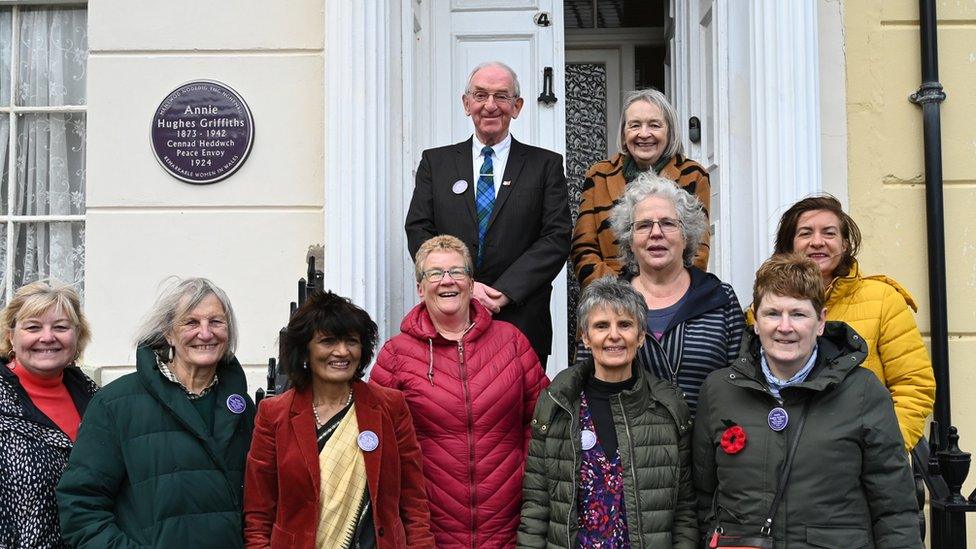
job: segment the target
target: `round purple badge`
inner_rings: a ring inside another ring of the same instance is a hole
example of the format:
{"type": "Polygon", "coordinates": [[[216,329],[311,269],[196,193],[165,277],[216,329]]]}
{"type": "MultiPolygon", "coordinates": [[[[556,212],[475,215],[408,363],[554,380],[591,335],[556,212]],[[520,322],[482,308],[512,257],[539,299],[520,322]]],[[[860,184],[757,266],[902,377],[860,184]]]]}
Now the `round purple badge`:
{"type": "Polygon", "coordinates": [[[452,186],[452,191],[456,194],[461,194],[465,192],[468,186],[467,182],[464,180],[457,180],[452,186]]]}
{"type": "Polygon", "coordinates": [[[246,409],[247,403],[245,398],[238,394],[231,394],[226,401],[226,405],[229,410],[235,414],[239,414],[243,413],[246,409]]]}
{"type": "Polygon", "coordinates": [[[781,407],[774,407],[769,413],[767,419],[768,424],[771,429],[778,432],[783,430],[788,426],[789,418],[787,411],[781,407]]]}
{"type": "Polygon", "coordinates": [[[228,177],[241,167],[250,152],[254,136],[254,124],[251,111],[238,93],[222,83],[208,80],[200,80],[183,84],[169,94],[161,103],[155,112],[151,125],[151,141],[156,158],[162,167],[175,178],[194,184],[207,184],[216,182],[228,177]]]}
{"type": "Polygon", "coordinates": [[[591,450],[595,446],[597,441],[597,436],[592,430],[586,429],[581,432],[581,446],[582,450],[586,451],[591,450]]]}
{"type": "Polygon", "coordinates": [[[358,445],[364,452],[372,452],[378,447],[379,443],[378,436],[373,431],[367,430],[360,433],[358,437],[358,445]]]}

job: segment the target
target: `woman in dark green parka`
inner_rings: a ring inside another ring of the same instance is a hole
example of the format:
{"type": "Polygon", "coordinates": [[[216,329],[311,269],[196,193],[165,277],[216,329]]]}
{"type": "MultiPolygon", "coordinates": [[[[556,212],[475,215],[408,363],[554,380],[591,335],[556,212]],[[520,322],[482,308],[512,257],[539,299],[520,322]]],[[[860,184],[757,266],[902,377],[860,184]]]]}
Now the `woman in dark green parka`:
{"type": "MultiPolygon", "coordinates": [[[[866,342],[845,323],[825,321],[823,281],[818,266],[805,257],[782,254],[767,260],[757,272],[753,300],[757,315],[753,333],[746,334],[739,357],[730,367],[712,372],[703,385],[694,432],[694,469],[703,532],[712,541],[716,531],[730,537],[764,535],[774,548],[809,549],[820,548],[921,549],[914,485],[889,392],[869,370],[859,366],[867,354],[866,342]],[[806,408],[806,415],[780,503],[767,523],[782,469],[806,408]]],[[[722,545],[750,545],[730,542],[722,545]]]]}
{"type": "Polygon", "coordinates": [[[698,542],[694,491],[691,478],[691,422],[689,409],[675,388],[635,366],[634,358],[644,339],[647,308],[643,297],[625,282],[606,277],[590,284],[581,295],[578,315],[584,344],[592,350],[592,357],[558,374],[536,405],[525,475],[521,522],[517,539],[519,547],[683,548],[694,549],[698,542]]]}
{"type": "Polygon", "coordinates": [[[193,278],[178,283],[160,297],[138,337],[137,371],[107,385],[89,404],[68,467],[57,488],[63,537],[71,547],[119,547],[242,548],[242,489],[245,458],[250,444],[255,408],[247,394],[244,373],[234,354],[238,335],[234,314],[226,294],[207,279],[193,278]]]}

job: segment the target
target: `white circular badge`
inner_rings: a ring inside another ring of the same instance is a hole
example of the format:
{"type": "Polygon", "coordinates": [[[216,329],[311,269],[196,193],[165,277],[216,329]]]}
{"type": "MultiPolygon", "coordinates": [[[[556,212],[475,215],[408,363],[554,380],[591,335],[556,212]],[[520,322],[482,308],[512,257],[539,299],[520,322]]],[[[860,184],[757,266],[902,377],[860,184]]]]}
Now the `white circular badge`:
{"type": "Polygon", "coordinates": [[[590,450],[595,446],[597,441],[597,436],[592,430],[586,429],[581,432],[581,446],[584,451],[590,450]]]}
{"type": "Polygon", "coordinates": [[[468,185],[467,181],[463,180],[459,180],[454,183],[452,187],[452,191],[456,194],[460,194],[464,193],[467,189],[468,185]]]}
{"type": "Polygon", "coordinates": [[[366,452],[372,452],[378,447],[379,443],[377,435],[373,431],[367,430],[360,433],[358,437],[358,445],[360,449],[366,452]]]}

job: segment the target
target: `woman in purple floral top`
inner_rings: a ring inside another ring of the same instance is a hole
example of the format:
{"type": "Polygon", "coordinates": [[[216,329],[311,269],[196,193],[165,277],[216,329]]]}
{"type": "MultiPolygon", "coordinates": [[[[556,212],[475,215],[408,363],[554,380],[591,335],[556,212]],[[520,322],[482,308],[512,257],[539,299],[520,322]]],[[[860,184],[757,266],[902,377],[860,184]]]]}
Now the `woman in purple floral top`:
{"type": "Polygon", "coordinates": [[[581,296],[578,314],[583,342],[592,350],[592,357],[558,374],[544,395],[540,395],[532,422],[533,433],[525,474],[521,522],[518,537],[518,547],[644,548],[696,548],[698,540],[695,497],[690,474],[690,411],[672,385],[653,377],[633,362],[645,336],[646,301],[629,284],[607,277],[589,285],[581,296]]]}

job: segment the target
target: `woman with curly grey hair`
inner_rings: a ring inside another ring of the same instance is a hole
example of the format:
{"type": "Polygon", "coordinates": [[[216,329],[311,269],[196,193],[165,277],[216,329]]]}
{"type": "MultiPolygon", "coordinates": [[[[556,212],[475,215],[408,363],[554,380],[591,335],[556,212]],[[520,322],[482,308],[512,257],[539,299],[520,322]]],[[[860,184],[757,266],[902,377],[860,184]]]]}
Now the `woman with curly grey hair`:
{"type": "Polygon", "coordinates": [[[205,278],[191,278],[172,282],[158,299],[137,337],[136,371],[113,382],[96,394],[87,410],[67,469],[57,488],[63,537],[71,547],[159,546],[231,549],[242,547],[242,489],[246,455],[250,445],[255,409],[248,395],[244,371],[234,355],[238,331],[230,301],[224,291],[205,278]]]}
{"type": "Polygon", "coordinates": [[[700,386],[711,371],[724,367],[736,357],[744,326],[744,317],[733,289],[715,276],[692,265],[700,244],[708,233],[707,219],[700,203],[694,196],[674,185],[672,181],[654,174],[641,174],[626,190],[610,216],[611,226],[616,235],[624,265],[622,276],[644,297],[648,310],[645,321],[647,336],[638,354],[638,361],[657,377],[669,382],[685,399],[694,415],[700,386]]]}
{"type": "MultiPolygon", "coordinates": [[[[676,112],[664,94],[657,90],[650,88],[631,92],[625,96],[619,124],[618,145],[619,153],[590,167],[586,174],[580,198],[579,213],[573,233],[571,256],[576,275],[582,287],[603,276],[619,274],[625,265],[620,254],[624,251],[615,240],[615,236],[608,226],[610,211],[615,201],[623,195],[627,187],[641,175],[656,175],[661,176],[700,201],[707,220],[711,192],[708,173],[700,164],[685,157],[676,112]]],[[[693,251],[694,264],[704,270],[708,267],[709,235],[705,231],[693,251]]]]}

